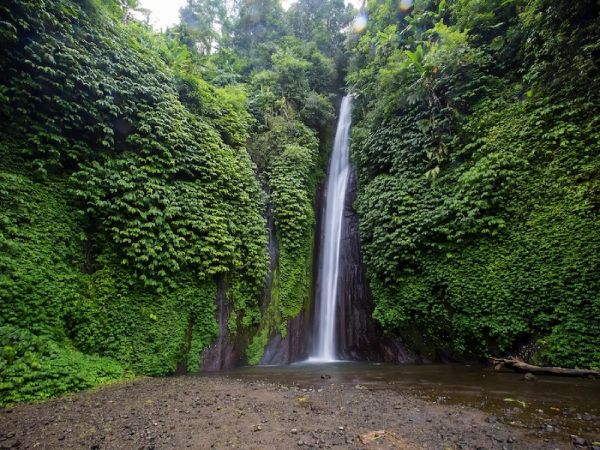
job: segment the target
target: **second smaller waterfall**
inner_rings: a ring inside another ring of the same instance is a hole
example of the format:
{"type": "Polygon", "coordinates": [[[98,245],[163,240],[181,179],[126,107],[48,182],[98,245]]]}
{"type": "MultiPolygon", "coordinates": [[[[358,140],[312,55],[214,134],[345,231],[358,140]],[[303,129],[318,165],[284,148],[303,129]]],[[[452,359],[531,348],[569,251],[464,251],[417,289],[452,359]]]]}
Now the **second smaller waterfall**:
{"type": "Polygon", "coordinates": [[[329,169],[328,179],[326,187],[325,209],[323,230],[322,251],[319,262],[319,268],[321,281],[320,290],[318,298],[317,311],[319,315],[316,319],[316,337],[313,351],[310,360],[322,362],[334,361],[337,359],[335,334],[336,324],[336,309],[338,298],[338,289],[341,237],[344,207],[349,175],[349,138],[351,122],[351,96],[345,96],[342,102],[329,169]]]}

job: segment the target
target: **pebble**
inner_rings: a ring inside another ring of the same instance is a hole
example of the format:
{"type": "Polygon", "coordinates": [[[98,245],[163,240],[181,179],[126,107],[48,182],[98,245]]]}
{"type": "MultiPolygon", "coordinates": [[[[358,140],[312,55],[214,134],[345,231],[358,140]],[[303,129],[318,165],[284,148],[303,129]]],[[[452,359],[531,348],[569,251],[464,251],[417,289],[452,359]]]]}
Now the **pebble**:
{"type": "Polygon", "coordinates": [[[523,380],[528,381],[534,381],[536,380],[536,376],[529,372],[524,375],[523,380]]]}
{"type": "Polygon", "coordinates": [[[571,435],[572,444],[575,446],[581,447],[585,447],[587,445],[587,441],[585,439],[575,435],[571,435]]]}

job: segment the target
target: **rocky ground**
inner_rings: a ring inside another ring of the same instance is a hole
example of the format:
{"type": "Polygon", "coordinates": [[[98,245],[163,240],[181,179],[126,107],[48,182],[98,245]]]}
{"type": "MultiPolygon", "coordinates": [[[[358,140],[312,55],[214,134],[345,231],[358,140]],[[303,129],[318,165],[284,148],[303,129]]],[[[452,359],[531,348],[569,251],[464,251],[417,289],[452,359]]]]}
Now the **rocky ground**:
{"type": "Polygon", "coordinates": [[[500,423],[481,411],[464,406],[439,404],[416,398],[409,394],[383,390],[372,391],[361,385],[350,386],[328,385],[316,390],[223,378],[191,377],[140,379],[38,404],[21,405],[10,409],[0,410],[0,448],[77,449],[198,449],[221,448],[264,449],[325,448],[364,449],[567,449],[575,445],[559,435],[538,437],[534,431],[512,427],[500,423]]]}

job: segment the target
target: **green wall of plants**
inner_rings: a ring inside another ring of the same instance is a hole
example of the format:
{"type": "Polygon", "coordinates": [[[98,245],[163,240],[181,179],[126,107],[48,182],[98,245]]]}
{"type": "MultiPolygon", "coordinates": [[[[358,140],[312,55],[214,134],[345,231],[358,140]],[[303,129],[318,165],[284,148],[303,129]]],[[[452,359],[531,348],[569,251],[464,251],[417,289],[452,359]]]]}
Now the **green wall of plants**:
{"type": "Polygon", "coordinates": [[[532,362],[573,367],[600,367],[600,329],[596,318],[600,313],[600,234],[598,176],[600,164],[598,116],[599,56],[598,50],[599,8],[596,1],[458,1],[415,1],[411,10],[397,11],[389,1],[368,2],[369,24],[365,32],[354,37],[355,53],[349,80],[356,93],[353,152],[361,185],[357,203],[365,256],[376,304],[375,317],[389,330],[429,357],[482,358],[494,355],[518,353],[526,343],[532,362]]]}
{"type": "MultiPolygon", "coordinates": [[[[228,329],[249,338],[248,361],[257,364],[268,340],[277,330],[285,335],[287,320],[297,315],[310,298],[315,186],[322,159],[318,136],[334,117],[331,95],[343,62],[330,38],[302,36],[309,29],[296,23],[307,13],[306,4],[285,14],[277,3],[262,5],[261,20],[269,20],[276,33],[258,37],[257,48],[246,48],[241,36],[248,31],[248,11],[242,7],[227,18],[229,28],[223,27],[219,51],[205,51],[212,40],[188,22],[206,11],[191,1],[182,15],[182,23],[161,34],[131,17],[136,1],[10,0],[0,6],[0,206],[0,404],[42,399],[137,375],[160,376],[183,370],[200,371],[200,353],[217,339],[217,280],[225,280],[227,299],[233,306],[228,329]],[[268,255],[267,204],[273,211],[279,251],[272,304],[262,306],[269,265],[268,255]]],[[[336,21],[350,21],[349,9],[326,1],[314,29],[333,23],[328,8],[340,9],[336,21]]]]}
{"type": "Polygon", "coordinates": [[[2,5],[2,77],[0,113],[4,128],[0,137],[2,209],[0,213],[0,313],[1,343],[0,403],[39,399],[136,374],[165,375],[182,366],[198,371],[200,354],[216,337],[215,305],[216,291],[215,276],[238,273],[249,303],[257,306],[267,269],[264,197],[254,174],[254,166],[245,148],[249,120],[244,93],[237,88],[216,88],[204,81],[190,63],[191,56],[185,47],[158,35],[136,22],[128,22],[118,5],[67,1],[10,2],[2,5]]]}

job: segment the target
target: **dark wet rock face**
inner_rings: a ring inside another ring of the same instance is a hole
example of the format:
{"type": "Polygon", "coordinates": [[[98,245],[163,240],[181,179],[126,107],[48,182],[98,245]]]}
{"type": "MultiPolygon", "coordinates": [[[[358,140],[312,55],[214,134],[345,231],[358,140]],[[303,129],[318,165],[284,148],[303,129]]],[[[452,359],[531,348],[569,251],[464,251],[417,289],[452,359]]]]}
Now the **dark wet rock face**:
{"type": "Polygon", "coordinates": [[[308,355],[305,336],[306,334],[305,317],[303,310],[298,316],[288,321],[288,331],[286,337],[282,338],[279,332],[271,339],[265,350],[265,352],[260,364],[263,365],[288,364],[300,360],[305,359],[308,355]]]}
{"type": "Polygon", "coordinates": [[[381,327],[372,317],[374,306],[367,279],[366,268],[362,260],[360,242],[358,218],[352,206],[355,200],[357,187],[355,171],[351,170],[344,211],[342,239],[340,254],[340,275],[339,286],[340,300],[338,304],[337,327],[337,343],[339,355],[346,359],[374,361],[396,363],[404,363],[419,362],[418,357],[398,342],[385,335],[381,327]]]}
{"type": "Polygon", "coordinates": [[[279,258],[279,244],[276,237],[274,216],[272,203],[270,201],[267,206],[267,225],[269,237],[268,247],[269,257],[269,271],[265,285],[265,289],[264,294],[261,299],[261,311],[264,311],[271,301],[272,290],[274,274],[278,266],[279,258]]]}
{"type": "MultiPolygon", "coordinates": [[[[217,318],[219,325],[219,335],[216,341],[206,350],[201,354],[201,367],[203,371],[215,371],[228,370],[246,364],[244,352],[249,340],[248,336],[238,335],[234,340],[229,336],[228,319],[232,309],[226,297],[226,283],[220,283],[217,296],[217,318]]],[[[306,334],[306,324],[304,308],[299,315],[288,321],[287,334],[284,339],[278,331],[270,340],[259,364],[264,365],[287,364],[307,357],[306,334]]],[[[267,211],[267,224],[269,231],[269,246],[270,270],[266,280],[264,293],[261,298],[261,310],[264,311],[271,301],[271,293],[273,281],[273,275],[278,266],[279,256],[279,248],[275,233],[274,218],[270,204],[267,211]]]]}
{"type": "MultiPolygon", "coordinates": [[[[287,334],[284,339],[278,331],[270,340],[265,349],[264,355],[260,362],[260,365],[288,364],[303,358],[307,353],[306,348],[305,317],[304,308],[296,317],[289,320],[287,326],[287,334]]],[[[273,273],[278,268],[279,252],[279,248],[275,233],[274,220],[271,206],[268,210],[269,243],[270,271],[267,281],[267,285],[264,300],[263,311],[271,300],[271,292],[273,280],[273,273]]]]}
{"type": "Polygon", "coordinates": [[[217,294],[217,319],[219,326],[219,335],[216,341],[200,355],[201,361],[201,369],[204,371],[218,371],[230,369],[239,366],[243,363],[242,354],[239,342],[235,342],[230,339],[228,327],[228,319],[232,309],[226,295],[227,287],[224,280],[220,280],[218,285],[217,294]]]}
{"type": "MultiPolygon", "coordinates": [[[[361,254],[358,219],[352,205],[356,197],[356,177],[353,170],[349,180],[344,212],[342,240],[340,256],[340,273],[339,290],[340,300],[338,304],[336,340],[338,354],[340,358],[344,359],[394,363],[406,363],[421,362],[419,357],[395,340],[385,335],[381,327],[372,317],[374,306],[367,279],[366,270],[361,254]]],[[[322,219],[325,200],[325,190],[321,188],[318,193],[316,208],[317,214],[317,228],[319,235],[315,247],[313,312],[311,321],[306,319],[307,314],[304,310],[288,323],[288,335],[284,338],[278,333],[270,340],[261,363],[265,365],[285,364],[305,359],[311,353],[311,338],[315,320],[319,313],[319,308],[314,299],[318,298],[321,280],[318,268],[319,257],[322,246],[322,219]]]]}
{"type": "MultiPolygon", "coordinates": [[[[396,363],[420,362],[419,357],[395,340],[385,335],[381,327],[372,317],[374,306],[367,279],[366,270],[361,254],[358,219],[352,206],[356,197],[356,177],[353,170],[350,176],[344,211],[342,241],[340,253],[340,272],[339,291],[340,299],[338,303],[336,340],[338,355],[343,359],[396,363]]],[[[285,338],[278,332],[270,339],[260,364],[265,365],[287,364],[307,358],[311,352],[311,338],[315,319],[319,313],[318,305],[314,305],[312,314],[303,309],[299,315],[288,321],[288,331],[285,338]]],[[[201,355],[202,370],[211,371],[227,370],[244,364],[244,350],[246,343],[239,337],[233,342],[228,335],[227,323],[231,308],[226,297],[226,285],[220,282],[217,298],[218,308],[217,312],[220,332],[217,341],[201,355]]],[[[318,192],[316,205],[318,238],[315,244],[314,285],[313,306],[318,296],[320,287],[319,256],[322,245],[322,220],[325,192],[321,187],[318,192]]],[[[264,311],[271,299],[272,274],[278,263],[278,246],[275,237],[272,215],[270,210],[267,218],[270,231],[269,253],[271,260],[271,273],[267,280],[261,307],[264,311]]]]}

